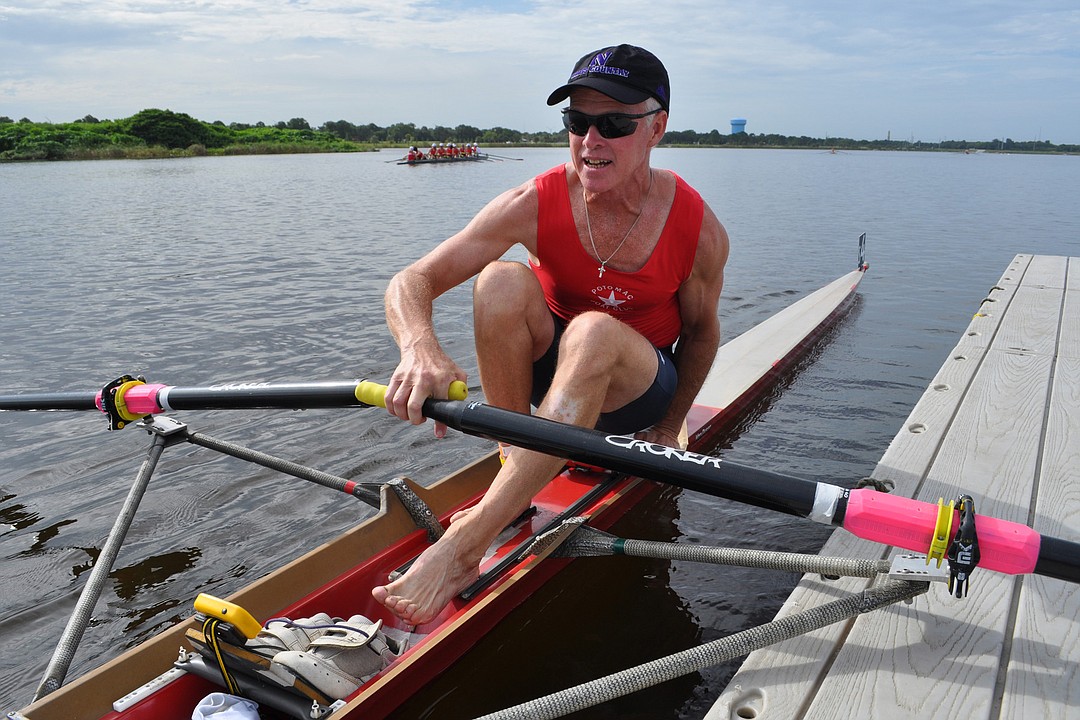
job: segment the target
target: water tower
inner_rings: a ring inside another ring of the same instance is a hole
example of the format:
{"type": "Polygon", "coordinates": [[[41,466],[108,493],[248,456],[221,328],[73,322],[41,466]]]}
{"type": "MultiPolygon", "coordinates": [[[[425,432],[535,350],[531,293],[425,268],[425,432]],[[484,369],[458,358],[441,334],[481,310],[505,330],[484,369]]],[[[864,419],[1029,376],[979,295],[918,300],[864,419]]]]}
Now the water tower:
{"type": "Polygon", "coordinates": [[[744,133],[747,120],[742,118],[735,118],[730,121],[731,127],[731,135],[742,133],[744,133]]]}

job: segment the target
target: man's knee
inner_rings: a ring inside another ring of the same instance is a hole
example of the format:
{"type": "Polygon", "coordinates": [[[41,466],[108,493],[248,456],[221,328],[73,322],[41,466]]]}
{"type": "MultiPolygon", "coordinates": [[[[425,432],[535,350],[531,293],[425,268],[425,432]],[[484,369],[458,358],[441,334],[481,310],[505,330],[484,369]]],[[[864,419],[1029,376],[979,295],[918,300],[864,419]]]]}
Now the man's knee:
{"type": "Polygon", "coordinates": [[[548,312],[539,283],[530,269],[521,263],[509,261],[497,261],[487,265],[476,278],[473,292],[474,318],[477,328],[493,323],[495,327],[501,327],[510,320],[529,323],[531,318],[546,316],[548,312]]]}
{"type": "Polygon", "coordinates": [[[474,300],[506,300],[521,297],[524,290],[533,287],[539,288],[538,282],[529,268],[519,262],[507,261],[495,261],[487,265],[479,274],[474,284],[474,300]]]}
{"type": "Polygon", "coordinates": [[[605,313],[597,311],[589,311],[575,317],[566,326],[560,345],[560,356],[584,353],[598,362],[606,355],[614,356],[619,353],[622,341],[627,337],[626,326],[619,320],[605,313]]]}
{"type": "Polygon", "coordinates": [[[591,341],[595,339],[611,339],[622,331],[623,324],[620,320],[600,311],[586,311],[572,318],[567,325],[564,335],[574,339],[578,338],[591,341]]]}

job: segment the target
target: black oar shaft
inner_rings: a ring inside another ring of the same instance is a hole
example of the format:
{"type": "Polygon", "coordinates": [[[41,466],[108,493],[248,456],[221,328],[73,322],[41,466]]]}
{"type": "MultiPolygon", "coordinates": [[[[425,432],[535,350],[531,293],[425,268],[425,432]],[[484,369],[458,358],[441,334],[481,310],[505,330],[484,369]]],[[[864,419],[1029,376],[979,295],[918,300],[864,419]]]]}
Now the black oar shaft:
{"type": "Polygon", "coordinates": [[[1073,542],[1042,534],[1038,557],[1034,572],[1041,575],[1076,583],[1080,583],[1080,543],[1073,542]]]}
{"type": "Polygon", "coordinates": [[[76,392],[36,393],[4,396],[0,396],[0,410],[24,411],[47,410],[92,410],[97,408],[96,403],[97,394],[93,392],[76,392]]]}
{"type": "Polygon", "coordinates": [[[256,383],[200,387],[170,387],[158,394],[158,399],[163,408],[175,410],[290,408],[303,409],[337,408],[351,406],[367,406],[355,397],[357,382],[340,382],[279,384],[256,383]]]}
{"type": "MultiPolygon", "coordinates": [[[[367,407],[372,403],[361,402],[356,395],[360,381],[344,381],[293,383],[237,383],[198,387],[180,387],[134,382],[123,391],[128,410],[135,414],[153,414],[175,410],[254,409],[286,408],[293,409],[337,408],[350,406],[367,407]]],[[[101,392],[58,392],[0,396],[0,410],[98,410],[101,392]]]]}
{"type": "Polygon", "coordinates": [[[788,514],[807,518],[813,512],[818,483],[723,461],[717,458],[569,425],[473,402],[429,400],[424,405],[425,415],[463,432],[496,438],[514,445],[659,481],[788,514]]]}
{"type": "MultiPolygon", "coordinates": [[[[927,552],[933,535],[933,524],[926,525],[928,503],[865,489],[848,491],[838,487],[728,462],[716,458],[521,414],[473,402],[426,400],[424,415],[466,433],[486,436],[526,448],[596,465],[763,508],[844,527],[860,537],[919,552],[927,552]]],[[[1015,574],[1031,572],[1080,584],[1080,543],[1040,535],[1027,526],[978,515],[982,568],[1015,574]]]]}

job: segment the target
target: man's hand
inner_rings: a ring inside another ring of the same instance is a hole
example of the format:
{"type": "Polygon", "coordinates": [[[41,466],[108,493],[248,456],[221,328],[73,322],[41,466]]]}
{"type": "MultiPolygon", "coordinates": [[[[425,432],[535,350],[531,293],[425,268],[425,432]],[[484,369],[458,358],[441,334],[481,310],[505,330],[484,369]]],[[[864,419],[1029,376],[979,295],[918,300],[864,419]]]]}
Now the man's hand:
{"type": "MultiPolygon", "coordinates": [[[[467,381],[467,374],[436,344],[403,350],[399,364],[388,384],[385,398],[386,408],[391,414],[416,426],[426,421],[422,410],[424,401],[429,398],[446,399],[450,385],[454,380],[467,381]]],[[[441,438],[445,436],[447,428],[443,423],[435,423],[435,436],[441,438]]]]}
{"type": "Polygon", "coordinates": [[[654,426],[641,431],[635,434],[635,438],[647,442],[677,448],[683,448],[679,439],[680,431],[658,426],[654,426]]]}

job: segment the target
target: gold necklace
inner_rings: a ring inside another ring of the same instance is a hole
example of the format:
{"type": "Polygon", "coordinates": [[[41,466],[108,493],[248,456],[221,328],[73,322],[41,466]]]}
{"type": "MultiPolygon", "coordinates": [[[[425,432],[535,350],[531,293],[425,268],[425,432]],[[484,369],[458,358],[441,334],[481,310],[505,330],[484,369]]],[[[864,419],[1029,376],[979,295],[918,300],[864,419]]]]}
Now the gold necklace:
{"type": "Polygon", "coordinates": [[[607,259],[601,259],[595,245],[591,228],[591,224],[589,216],[588,205],[584,185],[582,192],[587,228],[587,232],[594,255],[600,263],[598,269],[599,273],[598,277],[602,279],[607,264],[621,248],[638,223],[650,196],[653,183],[653,175],[650,168],[650,180],[648,189],[640,210],[633,223],[613,252],[609,255],[607,259]]]}

